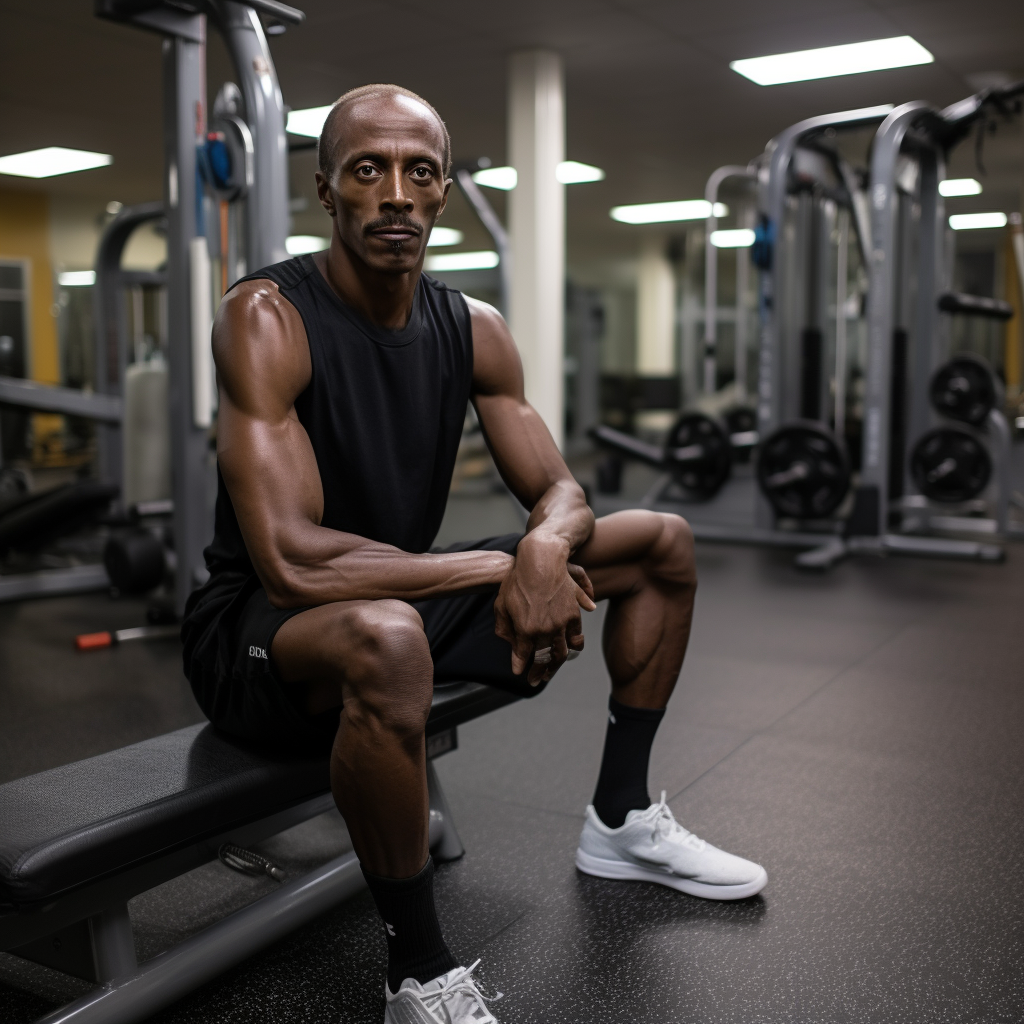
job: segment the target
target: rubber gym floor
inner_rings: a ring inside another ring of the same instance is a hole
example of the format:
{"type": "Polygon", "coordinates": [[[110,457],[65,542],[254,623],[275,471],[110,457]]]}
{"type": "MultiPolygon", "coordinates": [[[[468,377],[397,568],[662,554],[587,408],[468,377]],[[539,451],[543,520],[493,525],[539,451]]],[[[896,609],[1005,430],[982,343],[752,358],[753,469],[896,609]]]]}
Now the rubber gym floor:
{"type": "MultiPolygon", "coordinates": [[[[1003,566],[928,560],[858,558],[817,577],[800,574],[786,551],[699,545],[700,584],[692,643],[679,686],[655,745],[650,777],[653,797],[663,788],[677,817],[697,834],[766,865],[771,880],[761,896],[731,904],[711,903],[646,884],[602,881],[577,874],[572,855],[601,754],[607,684],[598,642],[603,608],[588,618],[589,649],[539,699],[512,706],[461,728],[458,750],[436,761],[467,850],[464,860],[438,868],[437,899],[449,944],[464,962],[481,957],[484,982],[506,994],[493,1008],[503,1024],[846,1022],[1018,1022],[1024,1019],[1024,781],[1022,777],[1024,546],[1013,547],[1003,566]]],[[[100,595],[0,606],[0,781],[14,778],[199,721],[173,641],[76,656],[70,638],[81,631],[139,624],[142,605],[100,595]]],[[[364,893],[153,1018],[164,1024],[203,1022],[380,1022],[385,946],[369,896],[364,893]]],[[[142,960],[273,886],[212,864],[131,902],[142,960]]],[[[84,989],[84,984],[0,954],[0,1021],[23,1024],[84,989]]],[[[341,851],[347,838],[339,817],[327,814],[261,847],[292,875],[341,851]]],[[[453,501],[447,532],[477,527],[477,535],[514,528],[507,506],[453,501]]]]}

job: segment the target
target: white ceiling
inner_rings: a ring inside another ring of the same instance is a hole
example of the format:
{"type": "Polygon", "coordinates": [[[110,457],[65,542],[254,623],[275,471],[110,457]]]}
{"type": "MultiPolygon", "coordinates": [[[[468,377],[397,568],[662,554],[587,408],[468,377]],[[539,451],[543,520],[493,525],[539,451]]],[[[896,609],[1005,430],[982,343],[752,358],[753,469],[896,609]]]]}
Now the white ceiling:
{"type": "MultiPolygon", "coordinates": [[[[571,254],[632,251],[639,229],[610,222],[606,212],[614,204],[700,196],[708,173],[720,164],[748,161],[781,128],[813,113],[922,98],[943,106],[972,92],[971,76],[996,72],[1024,78],[1024,5],[1018,0],[898,2],[854,0],[715,0],[701,3],[666,0],[523,0],[508,5],[465,0],[426,4],[402,0],[305,0],[306,23],[271,42],[286,101],[294,108],[325,104],[352,86],[375,80],[397,81],[427,96],[448,121],[456,157],[505,160],[505,66],[508,53],[529,46],[559,51],[565,58],[569,157],[604,167],[606,181],[569,187],[569,238],[571,254]],[[730,59],[901,34],[911,34],[937,56],[933,65],[762,88],[729,71],[730,59]]],[[[89,0],[1,0],[0,154],[55,144],[112,152],[113,166],[38,183],[3,177],[0,187],[43,190],[60,195],[129,202],[153,198],[159,193],[160,145],[159,38],[94,18],[89,0]]],[[[1019,209],[1024,140],[1018,123],[988,143],[983,196],[950,201],[959,209],[1019,209]]],[[[324,230],[312,188],[313,154],[292,157],[293,194],[307,195],[312,208],[297,218],[297,230],[324,230]]],[[[231,74],[220,43],[213,41],[208,79],[212,93],[231,74]]],[[[954,155],[954,172],[978,176],[969,142],[954,155]]],[[[470,215],[455,203],[447,222],[469,230],[467,245],[476,242],[470,215]]]]}

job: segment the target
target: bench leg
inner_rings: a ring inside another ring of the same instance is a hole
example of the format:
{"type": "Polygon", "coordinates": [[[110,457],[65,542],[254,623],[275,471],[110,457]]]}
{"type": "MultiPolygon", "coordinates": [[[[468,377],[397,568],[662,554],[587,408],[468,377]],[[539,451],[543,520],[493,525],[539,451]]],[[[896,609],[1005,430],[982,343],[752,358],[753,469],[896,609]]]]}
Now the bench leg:
{"type": "Polygon", "coordinates": [[[132,927],[127,906],[126,902],[89,918],[89,928],[91,937],[96,978],[101,984],[123,976],[132,974],[138,969],[132,927]]]}
{"type": "Polygon", "coordinates": [[[457,831],[448,805],[432,762],[428,760],[426,764],[430,813],[430,848],[434,860],[439,863],[456,860],[462,857],[465,851],[457,831]]]}
{"type": "MultiPolygon", "coordinates": [[[[347,853],[310,873],[285,884],[257,902],[238,911],[138,967],[130,974],[115,978],[85,996],[41,1018],[36,1024],[134,1024],[143,1020],[361,890],[366,885],[355,853],[347,853]]],[[[103,922],[101,932],[109,931],[103,922]]]]}

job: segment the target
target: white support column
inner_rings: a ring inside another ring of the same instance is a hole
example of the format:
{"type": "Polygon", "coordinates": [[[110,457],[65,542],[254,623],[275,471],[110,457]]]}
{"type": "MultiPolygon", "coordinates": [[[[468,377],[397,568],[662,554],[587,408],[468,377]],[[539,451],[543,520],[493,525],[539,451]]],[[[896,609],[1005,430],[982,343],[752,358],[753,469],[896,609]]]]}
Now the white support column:
{"type": "Polygon", "coordinates": [[[675,280],[672,265],[666,256],[664,239],[651,237],[643,240],[638,268],[637,315],[637,371],[640,376],[670,376],[675,372],[674,333],[675,305],[675,280]]]}
{"type": "Polygon", "coordinates": [[[509,67],[509,159],[519,178],[509,198],[509,218],[512,265],[509,323],[523,360],[527,398],[542,416],[560,449],[563,443],[564,419],[565,190],[556,178],[556,168],[565,158],[565,115],[562,65],[560,55],[542,50],[512,54],[509,67]]]}

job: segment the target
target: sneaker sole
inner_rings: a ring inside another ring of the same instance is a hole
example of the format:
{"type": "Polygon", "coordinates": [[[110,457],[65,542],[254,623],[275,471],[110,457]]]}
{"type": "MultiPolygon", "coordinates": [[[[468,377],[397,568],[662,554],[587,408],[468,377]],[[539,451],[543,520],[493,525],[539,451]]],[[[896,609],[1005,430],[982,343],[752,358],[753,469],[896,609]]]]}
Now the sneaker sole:
{"type": "Polygon", "coordinates": [[[688,894],[707,899],[724,901],[748,898],[760,892],[767,883],[767,874],[763,868],[758,876],[750,882],[734,885],[719,885],[704,883],[622,861],[614,861],[596,857],[578,849],[575,862],[578,869],[586,874],[607,879],[645,881],[667,886],[688,894]]]}

